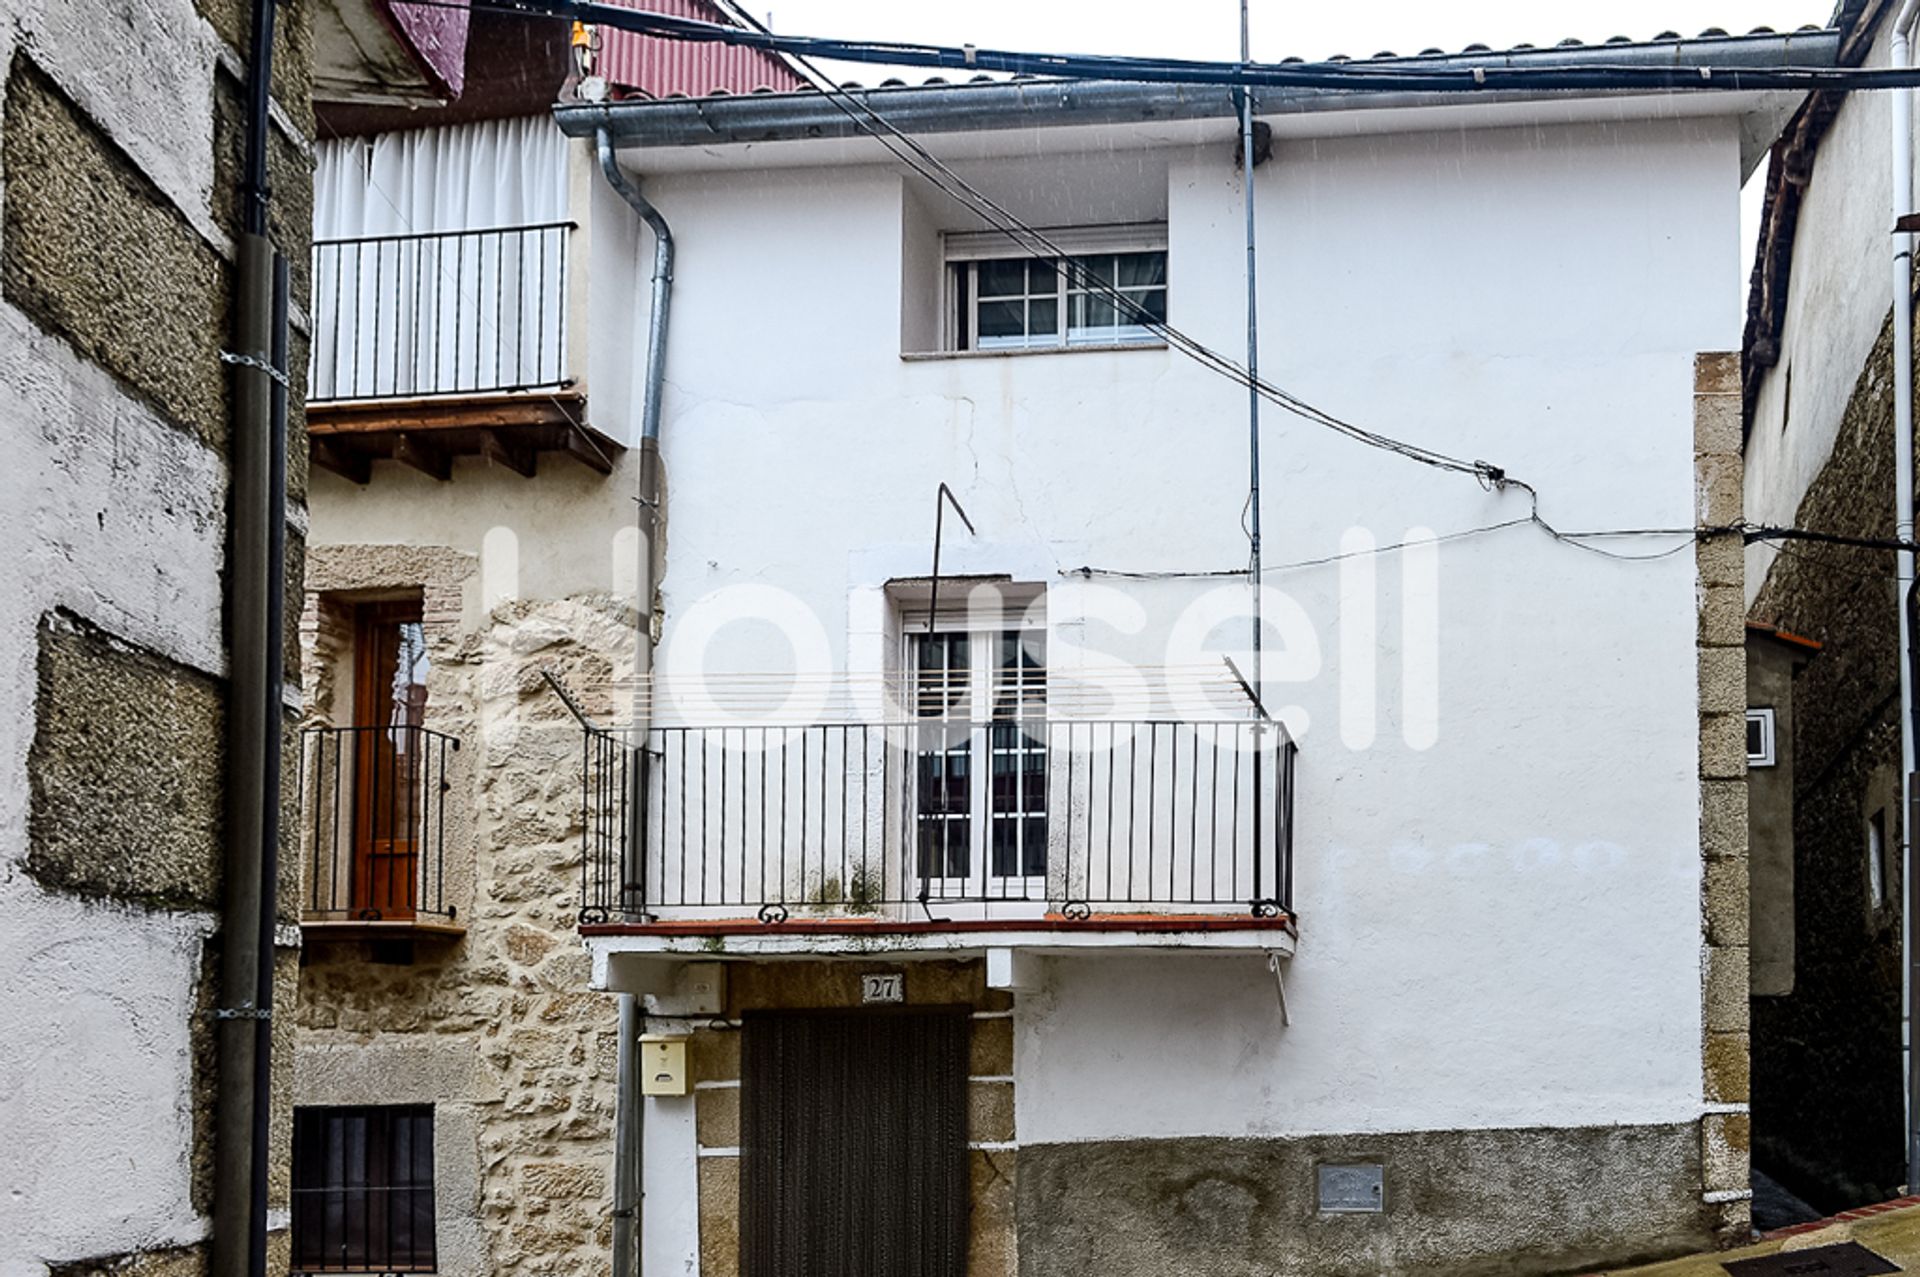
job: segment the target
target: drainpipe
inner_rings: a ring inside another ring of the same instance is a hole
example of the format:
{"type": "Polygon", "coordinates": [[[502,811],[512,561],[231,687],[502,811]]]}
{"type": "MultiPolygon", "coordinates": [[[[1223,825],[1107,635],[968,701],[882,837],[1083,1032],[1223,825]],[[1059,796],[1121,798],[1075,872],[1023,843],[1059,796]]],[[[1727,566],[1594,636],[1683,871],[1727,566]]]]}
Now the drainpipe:
{"type": "MultiPolygon", "coordinates": [[[[595,136],[599,167],[609,185],[654,232],[655,245],[639,464],[637,516],[640,535],[638,597],[639,608],[631,727],[636,751],[644,751],[650,716],[646,680],[651,668],[655,549],[662,520],[659,441],[675,244],[666,220],[619,168],[611,140],[603,128],[595,136]]],[[[639,1087],[638,1039],[643,1018],[637,994],[619,994],[616,1099],[612,1277],[635,1277],[639,1272],[640,1216],[644,1103],[639,1087]]],[[[622,885],[622,906],[645,910],[644,890],[638,900],[628,898],[644,853],[639,820],[630,820],[622,885]]],[[[628,811],[640,811],[641,753],[629,768],[628,811]]]]}
{"type": "MultiPolygon", "coordinates": [[[[1904,549],[1897,551],[1902,806],[1900,860],[1905,899],[1902,911],[1902,1041],[1906,1080],[1907,1184],[1920,1184],[1920,1071],[1914,1063],[1915,942],[1915,914],[1920,905],[1920,883],[1916,883],[1913,831],[1915,751],[1912,598],[1915,575],[1914,553],[1904,549]]],[[[1911,232],[1895,231],[1892,267],[1892,321],[1894,376],[1896,508],[1896,539],[1910,543],[1914,534],[1912,262],[1915,238],[1911,232]]],[[[1892,91],[1891,164],[1892,212],[1896,224],[1913,212],[1912,89],[1903,88],[1892,91]]],[[[1912,65],[1911,33],[1920,9],[1920,0],[1904,0],[1893,23],[1891,65],[1897,69],[1912,65]]]]}
{"type": "Polygon", "coordinates": [[[234,345],[222,358],[233,367],[228,566],[225,596],[229,667],[225,754],[226,820],[221,931],[220,1006],[216,1009],[217,1089],[214,1118],[215,1194],[210,1269],[211,1277],[265,1277],[271,1103],[271,1010],[273,989],[283,701],[287,264],[267,240],[269,195],[267,159],[274,0],[252,0],[247,92],[247,119],[241,187],[242,231],[237,243],[234,345]]]}

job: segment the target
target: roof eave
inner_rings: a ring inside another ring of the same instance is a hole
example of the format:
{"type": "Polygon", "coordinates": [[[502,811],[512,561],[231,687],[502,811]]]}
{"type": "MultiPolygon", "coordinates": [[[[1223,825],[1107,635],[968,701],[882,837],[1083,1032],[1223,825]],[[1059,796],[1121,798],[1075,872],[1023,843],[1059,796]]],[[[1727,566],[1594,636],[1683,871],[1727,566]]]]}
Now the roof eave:
{"type": "MultiPolygon", "coordinates": [[[[1221,86],[1105,81],[1016,79],[1003,81],[852,89],[848,93],[903,131],[920,134],[1226,118],[1237,112],[1230,90],[1221,86]]],[[[810,92],[560,105],[554,115],[568,136],[591,136],[603,128],[622,149],[850,138],[870,132],[857,113],[820,92],[810,92]]],[[[1477,67],[1554,69],[1578,66],[1702,66],[1729,69],[1835,65],[1840,34],[1829,29],[1795,32],[1371,60],[1363,64],[1434,70],[1470,70],[1477,67]]],[[[1590,91],[1364,92],[1310,88],[1256,89],[1256,113],[1265,116],[1603,95],[1590,91]]]]}

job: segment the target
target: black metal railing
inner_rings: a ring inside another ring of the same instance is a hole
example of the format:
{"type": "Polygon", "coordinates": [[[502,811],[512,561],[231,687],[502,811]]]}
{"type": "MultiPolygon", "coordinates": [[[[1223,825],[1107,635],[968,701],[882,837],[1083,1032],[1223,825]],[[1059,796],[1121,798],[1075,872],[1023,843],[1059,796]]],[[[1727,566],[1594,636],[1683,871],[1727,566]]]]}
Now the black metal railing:
{"type": "Polygon", "coordinates": [[[883,916],[942,905],[1023,902],[1078,918],[1105,911],[1234,910],[1269,916],[1291,911],[1293,786],[1297,747],[1280,724],[1243,720],[1202,722],[1027,719],[980,722],[921,719],[903,723],[655,728],[640,751],[627,733],[588,727],[583,744],[582,921],[756,917],[771,923],[802,917],[883,916]]]}
{"type": "Polygon", "coordinates": [[[458,739],[421,726],[312,727],[303,731],[299,773],[304,868],[303,917],[311,921],[405,921],[421,918],[450,921],[457,911],[446,899],[446,803],[449,756],[460,748],[458,739]]]}
{"type": "Polygon", "coordinates": [[[567,356],[568,240],[573,223],[559,222],[514,227],[325,240],[313,244],[313,331],[309,399],[318,401],[417,397],[559,388],[572,380],[567,356]]]}

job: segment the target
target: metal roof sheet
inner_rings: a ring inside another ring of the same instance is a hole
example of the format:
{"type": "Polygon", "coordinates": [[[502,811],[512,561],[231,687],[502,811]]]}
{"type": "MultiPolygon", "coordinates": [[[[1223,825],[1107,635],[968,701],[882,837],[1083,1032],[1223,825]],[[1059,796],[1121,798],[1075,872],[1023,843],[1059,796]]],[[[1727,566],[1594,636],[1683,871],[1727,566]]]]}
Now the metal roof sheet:
{"type": "MultiPolygon", "coordinates": [[[[798,91],[811,87],[783,60],[758,49],[653,37],[605,26],[601,30],[600,72],[618,94],[635,93],[651,98],[681,98],[798,91]]],[[[620,6],[713,23],[735,25],[724,11],[708,0],[606,0],[620,6]]]]}

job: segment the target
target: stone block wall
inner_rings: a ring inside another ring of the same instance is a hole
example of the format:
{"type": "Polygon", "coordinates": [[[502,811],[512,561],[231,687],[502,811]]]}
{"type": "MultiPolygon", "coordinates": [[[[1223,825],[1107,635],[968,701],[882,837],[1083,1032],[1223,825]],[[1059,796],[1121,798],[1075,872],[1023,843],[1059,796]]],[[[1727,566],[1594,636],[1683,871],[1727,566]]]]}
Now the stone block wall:
{"type": "MultiPolygon", "coordinates": [[[[229,341],[236,231],[231,186],[240,144],[236,104],[249,8],[238,0],[129,4],[100,0],[0,0],[0,435],[9,443],[0,488],[0,979],[9,1030],[0,1046],[0,1121],[9,1194],[0,1200],[0,1269],[12,1274],[126,1272],[172,1277],[204,1268],[211,1205],[213,1054],[210,1011],[230,1001],[217,987],[228,658],[220,579],[227,552],[230,373],[219,357],[229,341]]],[[[303,266],[309,243],[312,4],[282,0],[275,98],[275,244],[303,266]]],[[[285,1216],[292,1015],[276,1024],[271,1208],[285,1216]]],[[[306,517],[299,479],[287,513],[290,589],[298,595],[306,517]]],[[[279,956],[278,1000],[290,1013],[295,992],[292,930],[279,956]]],[[[287,450],[304,476],[304,428],[295,412],[287,450]]],[[[287,1247],[278,1233],[269,1259],[283,1270],[287,1247]]],[[[295,333],[296,402],[304,336],[295,333]]]]}
{"type": "Polygon", "coordinates": [[[1707,530],[1696,542],[1699,689],[1702,887],[1703,1100],[1708,1108],[1700,1129],[1703,1200],[1715,1209],[1717,1235],[1727,1244],[1744,1243],[1751,1232],[1748,993],[1749,925],[1745,712],[1747,708],[1744,599],[1744,537],[1731,529],[1743,519],[1742,399],[1739,354],[1702,354],[1696,360],[1694,388],[1696,523],[1707,530]]]}
{"type": "MultiPolygon", "coordinates": [[[[1821,649],[1793,675],[1793,895],[1787,905],[1794,937],[1791,991],[1752,999],[1754,1153],[1768,1173],[1821,1210],[1836,1210],[1896,1196],[1905,1180],[1900,1008],[1901,996],[1899,902],[1904,896],[1899,860],[1898,602],[1892,554],[1862,547],[1792,542],[1781,545],[1748,613],[1752,619],[1818,641],[1821,649]],[[1883,903],[1872,902],[1867,861],[1867,821],[1883,812],[1889,851],[1883,903]]],[[[1891,315],[1852,389],[1832,450],[1795,513],[1793,525],[1868,538],[1894,536],[1894,447],[1891,315]]],[[[1808,429],[1808,423],[1788,420],[1785,430],[1808,429]]]]}
{"type": "Polygon", "coordinates": [[[310,930],[300,976],[297,1103],[434,1105],[438,1271],[448,1277],[578,1275],[604,1270],[611,1243],[609,1204],[616,1013],[614,997],[588,990],[588,961],[575,931],[580,892],[579,727],[541,676],[548,669],[588,698],[591,711],[610,718],[613,679],[631,668],[635,616],[629,602],[602,595],[479,607],[479,558],[446,547],[328,544],[312,550],[301,631],[306,647],[308,720],[345,725],[351,712],[351,603],[409,592],[420,597],[429,659],[426,725],[462,740],[447,807],[446,876],[463,937],[414,940],[410,956],[382,952],[365,940],[332,940],[310,930]]]}

